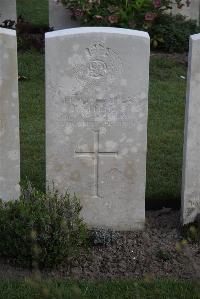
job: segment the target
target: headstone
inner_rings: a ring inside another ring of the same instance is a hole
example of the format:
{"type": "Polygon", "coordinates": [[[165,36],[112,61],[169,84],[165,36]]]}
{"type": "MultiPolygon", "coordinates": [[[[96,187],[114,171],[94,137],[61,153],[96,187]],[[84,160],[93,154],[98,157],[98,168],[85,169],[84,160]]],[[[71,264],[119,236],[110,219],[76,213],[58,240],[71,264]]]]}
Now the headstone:
{"type": "Polygon", "coordinates": [[[68,190],[77,194],[81,201],[83,209],[82,214],[89,227],[96,228],[100,227],[126,231],[143,228],[145,219],[145,189],[146,167],[147,133],[148,91],[150,39],[147,33],[138,31],[124,29],[92,27],[63,30],[46,34],[46,172],[48,185],[54,183],[55,187],[61,192],[68,190]]]}
{"type": "Polygon", "coordinates": [[[183,175],[182,198],[182,219],[183,225],[194,221],[196,217],[200,212],[200,116],[199,118],[200,112],[200,54],[200,34],[191,36],[190,41],[189,67],[188,72],[188,81],[187,98],[186,107],[185,130],[184,159],[183,162],[183,175]]]}
{"type": "MultiPolygon", "coordinates": [[[[199,23],[200,15],[200,0],[182,0],[182,2],[180,3],[185,4],[180,8],[178,8],[176,3],[173,4],[172,13],[174,15],[181,14],[186,17],[187,20],[194,20],[198,22],[196,23],[199,23]]],[[[175,0],[174,1],[175,3],[175,0]]]]}
{"type": "Polygon", "coordinates": [[[61,0],[49,0],[49,27],[51,27],[55,29],[53,30],[58,30],[62,29],[78,27],[79,25],[77,21],[72,19],[71,17],[71,13],[69,9],[66,9],[62,3],[61,0]]]}
{"type": "Polygon", "coordinates": [[[17,20],[16,11],[16,0],[0,0],[0,24],[1,24],[6,20],[10,20],[15,21],[17,20]]]}
{"type": "Polygon", "coordinates": [[[19,112],[18,89],[17,45],[16,38],[16,34],[14,30],[0,28],[0,198],[4,200],[17,199],[19,195],[20,169],[20,156],[19,133],[19,112]]]}

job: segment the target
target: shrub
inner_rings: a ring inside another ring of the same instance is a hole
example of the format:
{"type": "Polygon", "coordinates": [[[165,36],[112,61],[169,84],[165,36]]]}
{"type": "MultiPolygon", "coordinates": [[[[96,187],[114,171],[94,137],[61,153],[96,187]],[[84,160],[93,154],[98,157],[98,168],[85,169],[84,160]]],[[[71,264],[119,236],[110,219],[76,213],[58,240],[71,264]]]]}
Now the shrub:
{"type": "Polygon", "coordinates": [[[171,52],[181,52],[188,51],[189,45],[189,38],[191,34],[195,34],[200,32],[200,28],[196,24],[195,22],[190,20],[186,21],[185,17],[178,15],[177,16],[163,15],[155,20],[154,24],[149,32],[152,40],[152,43],[157,41],[156,47],[163,50],[171,52]]]}
{"type": "Polygon", "coordinates": [[[86,240],[87,234],[86,227],[80,216],[81,207],[76,195],[72,196],[68,193],[61,195],[55,190],[49,191],[45,194],[29,186],[27,189],[22,190],[22,194],[19,200],[0,203],[0,256],[7,258],[18,264],[26,266],[52,267],[64,261],[70,266],[70,262],[79,252],[80,247],[86,245],[86,240]]]}
{"type": "MultiPolygon", "coordinates": [[[[71,10],[74,18],[78,18],[84,23],[91,25],[95,25],[97,24],[105,26],[116,26],[128,28],[149,28],[158,16],[162,15],[164,11],[171,8],[172,0],[90,0],[92,1],[84,0],[62,0],[62,2],[68,6],[71,10]]],[[[181,0],[175,0],[177,3],[177,5],[180,5],[181,0]]]]}
{"type": "MultiPolygon", "coordinates": [[[[171,51],[183,52],[188,50],[189,42],[189,35],[200,32],[200,31],[195,22],[190,21],[186,21],[185,17],[180,15],[176,16],[172,16],[165,12],[171,8],[172,0],[90,0],[92,1],[84,0],[61,0],[72,12],[72,17],[78,19],[83,25],[96,26],[110,26],[127,28],[147,31],[150,35],[152,48],[158,48],[167,51],[171,51]]],[[[182,0],[176,0],[178,8],[180,8],[184,5],[182,0]]]]}

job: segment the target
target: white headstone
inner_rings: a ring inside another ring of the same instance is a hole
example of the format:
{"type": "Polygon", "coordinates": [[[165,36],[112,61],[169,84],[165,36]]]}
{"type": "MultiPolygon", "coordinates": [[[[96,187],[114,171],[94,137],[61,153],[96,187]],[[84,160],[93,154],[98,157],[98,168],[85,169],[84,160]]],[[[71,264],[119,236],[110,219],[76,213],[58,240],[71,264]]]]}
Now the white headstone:
{"type": "MultiPolygon", "coordinates": [[[[200,0],[182,0],[182,2],[181,3],[185,5],[181,7],[183,8],[178,8],[176,3],[174,3],[172,11],[173,16],[174,15],[181,14],[186,17],[187,20],[194,20],[198,22],[196,23],[199,23],[200,13],[200,0]]],[[[173,1],[175,2],[175,0],[173,1]]]]}
{"type": "Polygon", "coordinates": [[[143,228],[145,220],[145,191],[147,136],[148,92],[150,41],[147,33],[132,30],[112,28],[84,28],[70,29],[46,34],[46,169],[47,181],[50,185],[53,181],[60,192],[68,190],[77,194],[81,201],[83,209],[82,214],[89,227],[101,227],[119,230],[130,230],[143,228]]]}
{"type": "Polygon", "coordinates": [[[55,29],[53,30],[58,30],[62,29],[78,27],[79,25],[77,21],[72,19],[71,17],[71,13],[69,9],[66,9],[62,3],[61,0],[49,0],[49,27],[53,27],[55,29]]]}
{"type": "Polygon", "coordinates": [[[17,18],[16,13],[16,0],[0,0],[0,24],[6,20],[9,20],[16,21],[17,18]]]}
{"type": "Polygon", "coordinates": [[[182,198],[182,219],[183,225],[194,221],[196,217],[200,212],[200,34],[198,34],[191,36],[190,41],[189,67],[188,72],[188,81],[187,98],[186,107],[185,130],[184,159],[183,162],[183,175],[182,198]]]}
{"type": "Polygon", "coordinates": [[[14,30],[4,29],[0,28],[0,198],[4,200],[14,199],[18,198],[19,194],[20,170],[20,156],[19,133],[19,111],[18,92],[17,49],[16,34],[14,30]]]}

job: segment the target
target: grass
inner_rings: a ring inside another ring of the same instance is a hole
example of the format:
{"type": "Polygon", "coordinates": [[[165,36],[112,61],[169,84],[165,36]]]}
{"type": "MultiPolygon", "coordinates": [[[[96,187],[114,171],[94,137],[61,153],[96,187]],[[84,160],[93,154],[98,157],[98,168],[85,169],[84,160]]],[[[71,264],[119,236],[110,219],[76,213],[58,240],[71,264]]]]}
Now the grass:
{"type": "Polygon", "coordinates": [[[183,141],[184,123],[185,98],[186,86],[186,81],[181,78],[181,76],[186,76],[186,68],[182,65],[166,58],[152,58],[150,68],[150,82],[149,105],[148,141],[147,174],[147,199],[150,199],[154,203],[167,205],[169,201],[171,201],[170,205],[177,205],[180,199],[181,185],[181,178],[183,141]]]}
{"type": "MultiPolygon", "coordinates": [[[[149,121],[148,126],[148,148],[147,171],[147,206],[152,207],[154,203],[161,205],[178,205],[180,200],[182,155],[185,93],[186,82],[180,77],[186,75],[186,68],[182,65],[166,58],[153,57],[151,60],[150,71],[149,121]]],[[[101,299],[141,299],[145,298],[152,299],[199,299],[199,292],[193,282],[162,279],[154,281],[148,280],[111,280],[95,282],[82,281],[76,282],[62,279],[47,280],[40,282],[28,280],[0,279],[0,299],[34,299],[38,298],[59,299],[63,298],[70,299],[101,299]]],[[[20,120],[21,142],[21,175],[22,181],[29,180],[38,188],[44,190],[45,182],[45,119],[44,68],[44,55],[35,51],[19,52],[19,73],[28,79],[19,82],[20,100],[20,120]]],[[[48,0],[17,0],[18,14],[38,27],[48,25],[48,0]]]]}
{"type": "Polygon", "coordinates": [[[17,15],[19,16],[21,15],[27,21],[37,26],[48,26],[48,0],[17,0],[17,15]]]}
{"type": "Polygon", "coordinates": [[[31,52],[20,53],[18,57],[19,59],[19,73],[27,78],[27,79],[19,83],[20,101],[20,124],[21,146],[21,179],[22,181],[30,180],[38,189],[44,190],[45,174],[45,123],[44,100],[45,96],[44,87],[44,56],[35,51],[31,52]]]}
{"type": "MultiPolygon", "coordinates": [[[[185,90],[186,82],[180,76],[186,76],[186,67],[167,58],[159,58],[155,56],[151,58],[150,71],[149,117],[148,131],[147,184],[146,194],[147,202],[147,207],[160,206],[177,206],[180,204],[181,182],[182,153],[183,141],[184,117],[185,90]]],[[[19,73],[28,78],[28,80],[20,82],[20,111],[21,133],[21,177],[23,182],[26,178],[32,181],[35,186],[41,189],[44,189],[45,173],[45,149],[44,92],[44,56],[34,51],[30,51],[27,53],[19,53],[19,73]]],[[[25,18],[35,24],[48,25],[48,0],[17,0],[18,14],[22,14],[25,18]]]]}
{"type": "Polygon", "coordinates": [[[154,281],[154,282],[126,280],[114,280],[91,282],[84,281],[74,282],[62,279],[63,280],[47,280],[41,283],[35,283],[34,281],[14,280],[0,280],[0,298],[5,299],[34,299],[38,298],[42,299],[46,298],[51,299],[62,299],[60,298],[70,299],[142,299],[146,298],[151,299],[157,298],[158,299],[196,299],[200,298],[198,295],[197,289],[193,283],[184,281],[160,280],[154,281]]]}

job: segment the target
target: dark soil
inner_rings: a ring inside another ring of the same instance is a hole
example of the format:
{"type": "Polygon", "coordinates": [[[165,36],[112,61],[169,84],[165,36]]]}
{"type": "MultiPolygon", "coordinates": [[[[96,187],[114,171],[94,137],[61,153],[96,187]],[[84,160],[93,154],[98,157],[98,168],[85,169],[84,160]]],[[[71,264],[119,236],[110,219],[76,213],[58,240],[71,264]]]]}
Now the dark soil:
{"type": "MultiPolygon", "coordinates": [[[[121,233],[117,241],[110,246],[93,246],[89,249],[89,253],[82,252],[78,260],[74,261],[72,266],[71,275],[77,278],[88,278],[92,279],[122,277],[163,277],[161,276],[169,277],[184,278],[188,279],[200,277],[200,244],[187,244],[183,245],[182,238],[180,231],[179,212],[166,209],[158,211],[148,211],[146,217],[146,229],[142,232],[131,232],[121,233]]],[[[29,270],[22,269],[10,266],[1,260],[0,265],[0,277],[23,277],[32,274],[29,270]]],[[[66,265],[62,265],[57,270],[41,273],[45,276],[60,276],[64,277],[69,275],[66,265]]]]}
{"type": "Polygon", "coordinates": [[[175,61],[175,62],[183,64],[187,66],[188,62],[188,53],[184,52],[186,53],[175,53],[177,52],[172,53],[160,52],[156,51],[152,51],[151,53],[151,57],[152,56],[163,58],[168,58],[175,61]]]}

